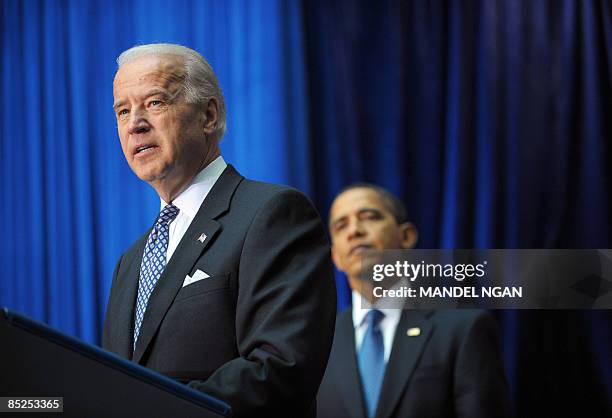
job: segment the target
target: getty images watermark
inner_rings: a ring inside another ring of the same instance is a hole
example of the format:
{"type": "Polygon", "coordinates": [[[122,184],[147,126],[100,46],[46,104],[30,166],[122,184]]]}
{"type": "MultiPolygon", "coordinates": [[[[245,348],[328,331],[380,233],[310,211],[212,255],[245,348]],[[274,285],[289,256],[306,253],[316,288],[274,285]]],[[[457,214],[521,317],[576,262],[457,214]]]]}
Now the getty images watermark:
{"type": "MultiPolygon", "coordinates": [[[[485,277],[486,273],[487,259],[478,264],[453,264],[427,263],[423,260],[416,264],[405,261],[396,260],[394,264],[386,264],[380,263],[372,265],[372,281],[377,282],[390,278],[400,280],[404,279],[413,282],[419,278],[444,278],[462,282],[466,279],[485,277]]],[[[419,287],[401,286],[397,288],[386,289],[381,286],[374,286],[372,290],[375,298],[396,297],[416,297],[417,293],[421,297],[427,298],[442,297],[460,298],[465,297],[490,297],[497,298],[502,297],[519,298],[523,295],[523,286],[452,286],[434,285],[425,287],[419,287]]]]}
{"type": "Polygon", "coordinates": [[[541,249],[519,250],[461,250],[400,250],[370,251],[364,255],[362,268],[361,283],[382,308],[423,308],[428,309],[455,308],[528,309],[612,309],[612,250],[547,250],[541,249]]]}

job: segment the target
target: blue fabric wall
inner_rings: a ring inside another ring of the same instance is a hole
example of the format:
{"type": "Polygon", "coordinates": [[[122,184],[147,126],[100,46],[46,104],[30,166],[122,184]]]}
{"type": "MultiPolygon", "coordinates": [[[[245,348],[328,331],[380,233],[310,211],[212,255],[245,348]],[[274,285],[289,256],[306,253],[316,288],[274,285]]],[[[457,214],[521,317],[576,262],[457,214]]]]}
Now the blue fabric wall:
{"type": "Polygon", "coordinates": [[[133,176],[121,153],[112,106],[112,85],[118,53],[138,43],[173,42],[188,45],[202,52],[216,69],[229,106],[228,131],[222,146],[226,159],[237,166],[244,175],[267,181],[288,183],[308,193],[310,189],[310,169],[307,137],[309,131],[301,14],[298,3],[282,1],[179,1],[170,9],[166,1],[2,1],[2,46],[1,181],[7,197],[0,214],[7,221],[5,238],[2,242],[0,269],[0,302],[91,342],[98,342],[114,264],[121,253],[154,221],[160,202],[151,188],[133,176]]]}
{"type": "MultiPolygon", "coordinates": [[[[368,180],[385,186],[404,200],[420,233],[419,248],[612,248],[612,5],[608,0],[425,1],[283,0],[169,1],[47,0],[0,0],[1,43],[0,182],[5,195],[0,210],[4,234],[0,249],[0,306],[6,305],[87,341],[98,343],[112,272],[119,254],[153,222],[159,204],[153,190],[133,176],[121,153],[112,110],[112,82],[117,54],[137,43],[174,42],[196,48],[208,58],[219,77],[228,105],[228,133],[222,144],[223,155],[247,177],[293,185],[311,196],[325,219],[335,193],[351,181],[368,180]]],[[[504,358],[519,416],[605,416],[612,394],[612,312],[497,312],[503,332],[504,358]]],[[[339,276],[339,309],[349,304],[347,283],[339,276]]]]}
{"type": "MultiPolygon", "coordinates": [[[[305,2],[304,11],[311,113],[311,146],[321,158],[314,173],[315,198],[320,208],[328,208],[337,190],[351,181],[365,180],[383,185],[402,197],[420,233],[419,248],[612,248],[612,3],[608,1],[541,0],[397,1],[314,0],[305,2]]],[[[503,353],[518,417],[612,416],[612,311],[496,311],[503,331],[503,353]]]]}

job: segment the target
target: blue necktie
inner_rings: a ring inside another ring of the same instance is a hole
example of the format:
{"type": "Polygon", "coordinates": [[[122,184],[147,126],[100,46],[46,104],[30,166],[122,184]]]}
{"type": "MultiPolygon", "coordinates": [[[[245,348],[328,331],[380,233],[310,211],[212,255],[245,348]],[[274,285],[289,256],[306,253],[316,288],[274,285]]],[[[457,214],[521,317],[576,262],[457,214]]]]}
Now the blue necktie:
{"type": "Polygon", "coordinates": [[[383,380],[385,369],[383,337],[379,325],[385,314],[377,310],[371,310],[366,316],[364,320],[368,326],[360,348],[358,358],[359,369],[364,393],[368,417],[374,417],[383,380]]]}
{"type": "Polygon", "coordinates": [[[160,276],[165,268],[169,237],[169,224],[175,219],[179,212],[178,208],[172,204],[168,204],[161,211],[154,226],[152,231],[149,236],[145,247],[141,264],[138,292],[135,315],[134,332],[134,351],[139,335],[141,326],[147,306],[150,297],[160,276]]]}

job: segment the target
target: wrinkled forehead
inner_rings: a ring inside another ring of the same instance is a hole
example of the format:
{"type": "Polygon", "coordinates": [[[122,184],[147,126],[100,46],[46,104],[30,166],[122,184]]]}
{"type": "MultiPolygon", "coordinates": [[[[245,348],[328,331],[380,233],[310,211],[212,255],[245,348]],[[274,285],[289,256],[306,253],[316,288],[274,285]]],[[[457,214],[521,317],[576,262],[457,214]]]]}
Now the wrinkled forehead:
{"type": "Polygon", "coordinates": [[[118,70],[115,76],[113,86],[113,93],[116,96],[129,88],[140,87],[146,88],[154,85],[155,86],[171,90],[182,84],[186,74],[184,63],[180,57],[172,55],[145,55],[136,58],[122,65],[118,70]]]}

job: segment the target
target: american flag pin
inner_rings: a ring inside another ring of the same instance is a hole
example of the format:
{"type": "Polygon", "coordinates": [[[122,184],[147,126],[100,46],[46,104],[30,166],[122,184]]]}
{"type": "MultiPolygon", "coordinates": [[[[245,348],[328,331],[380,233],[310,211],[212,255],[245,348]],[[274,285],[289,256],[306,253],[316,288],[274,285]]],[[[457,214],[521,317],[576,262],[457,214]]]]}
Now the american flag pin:
{"type": "Polygon", "coordinates": [[[207,236],[206,234],[202,233],[198,238],[197,240],[202,243],[206,240],[207,236]]]}

